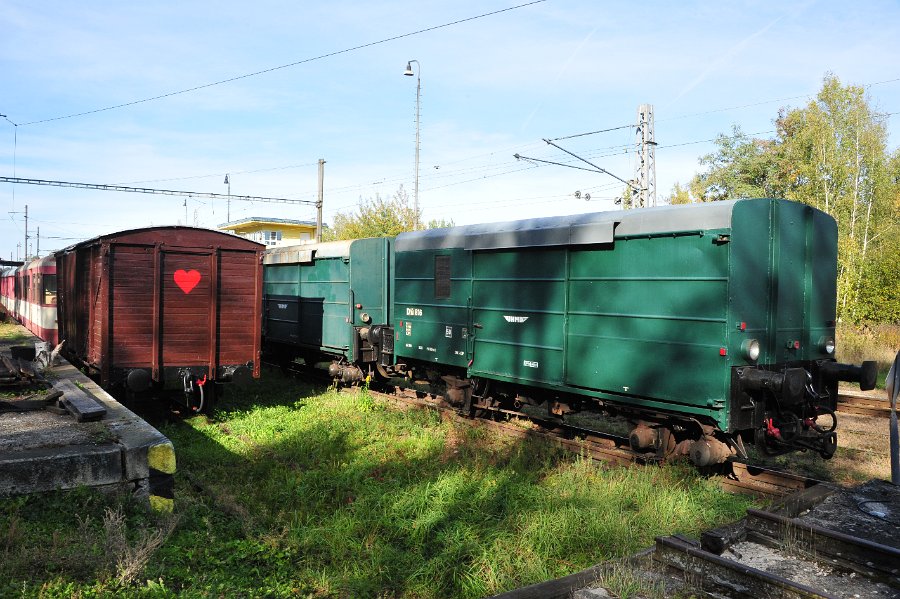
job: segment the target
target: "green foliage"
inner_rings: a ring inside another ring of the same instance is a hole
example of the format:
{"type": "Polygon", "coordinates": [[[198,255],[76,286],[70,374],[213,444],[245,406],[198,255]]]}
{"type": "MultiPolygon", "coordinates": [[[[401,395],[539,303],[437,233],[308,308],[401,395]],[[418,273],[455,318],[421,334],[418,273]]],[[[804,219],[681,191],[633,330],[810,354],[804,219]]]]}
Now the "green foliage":
{"type": "Polygon", "coordinates": [[[750,197],[768,197],[772,195],[767,176],[771,168],[771,160],[768,150],[771,144],[763,140],[748,138],[735,124],[730,135],[721,134],[716,138],[717,151],[702,157],[700,163],[709,167],[707,171],[696,176],[691,185],[692,194],[703,201],[711,201],[750,197]]]}
{"type": "MultiPolygon", "coordinates": [[[[817,98],[801,108],[781,109],[775,121],[776,134],[773,140],[751,139],[734,126],[732,134],[718,136],[716,151],[700,159],[706,170],[695,176],[689,185],[690,196],[708,201],[753,197],[780,197],[805,203],[827,212],[837,220],[839,235],[838,314],[841,319],[860,321],[896,322],[898,311],[897,291],[900,280],[898,237],[900,233],[900,153],[887,154],[887,118],[873,109],[862,86],[842,86],[837,77],[827,73],[817,98]]],[[[672,198],[677,202],[684,200],[683,190],[676,186],[672,198]]]]}
{"type": "MultiPolygon", "coordinates": [[[[416,222],[421,222],[422,212],[420,208],[418,214],[410,204],[408,194],[401,184],[397,192],[388,200],[378,195],[367,200],[361,198],[355,211],[351,213],[339,213],[335,215],[334,225],[323,234],[326,241],[375,237],[391,237],[403,232],[416,230],[416,222]]],[[[453,222],[442,219],[427,222],[427,229],[453,226],[453,222]]]]}
{"type": "Polygon", "coordinates": [[[356,239],[362,238],[394,236],[402,232],[415,230],[417,220],[422,216],[416,214],[413,208],[409,203],[408,195],[401,185],[398,191],[389,199],[382,198],[379,194],[367,200],[360,199],[358,206],[355,212],[349,214],[339,213],[335,215],[333,227],[328,231],[327,240],[356,239]]]}
{"type": "Polygon", "coordinates": [[[665,202],[670,205],[681,205],[694,203],[694,200],[691,194],[689,186],[683,186],[677,181],[665,202]]]}
{"type": "Polygon", "coordinates": [[[429,229],[446,228],[454,226],[454,221],[451,219],[449,220],[441,218],[442,219],[432,219],[428,221],[426,228],[429,229]]]}
{"type": "Polygon", "coordinates": [[[867,259],[861,266],[861,280],[865,283],[860,286],[857,292],[855,307],[857,320],[886,323],[900,323],[900,237],[892,235],[870,251],[867,259]]]}
{"type": "MultiPolygon", "coordinates": [[[[655,534],[692,533],[739,517],[749,504],[746,498],[730,496],[685,466],[615,468],[580,459],[542,441],[513,439],[446,419],[430,409],[379,409],[365,395],[309,389],[268,370],[249,396],[227,396],[214,419],[199,416],[162,427],[178,449],[176,506],[180,522],[134,583],[124,586],[115,580],[116,570],[91,567],[91,560],[104,550],[102,518],[106,504],[72,498],[61,508],[40,498],[0,500],[0,596],[162,596],[481,597],[577,571],[607,558],[625,556],[652,544],[655,534]],[[73,542],[80,537],[85,556],[73,570],[49,546],[54,529],[73,542]],[[73,514],[92,518],[93,525],[82,535],[73,514]],[[10,516],[15,517],[15,531],[8,531],[10,516]],[[3,539],[13,539],[4,552],[3,539]]],[[[150,524],[137,520],[128,529],[138,531],[150,524]]]]}

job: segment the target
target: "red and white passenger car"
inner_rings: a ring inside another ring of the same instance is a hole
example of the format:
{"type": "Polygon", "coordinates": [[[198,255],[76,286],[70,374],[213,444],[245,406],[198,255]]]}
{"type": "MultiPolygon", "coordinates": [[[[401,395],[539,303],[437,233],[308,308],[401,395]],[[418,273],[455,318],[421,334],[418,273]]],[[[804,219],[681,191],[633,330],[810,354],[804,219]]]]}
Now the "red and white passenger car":
{"type": "Polygon", "coordinates": [[[54,345],[58,344],[57,305],[57,288],[56,261],[54,255],[34,260],[20,267],[11,267],[0,270],[0,302],[7,313],[22,324],[38,337],[54,345]]]}

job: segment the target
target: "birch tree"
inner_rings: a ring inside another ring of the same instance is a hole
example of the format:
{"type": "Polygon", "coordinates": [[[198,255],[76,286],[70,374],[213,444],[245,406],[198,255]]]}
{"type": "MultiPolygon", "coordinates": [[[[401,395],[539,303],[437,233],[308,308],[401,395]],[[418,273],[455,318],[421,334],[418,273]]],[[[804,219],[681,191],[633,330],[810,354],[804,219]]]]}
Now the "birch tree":
{"type": "Polygon", "coordinates": [[[776,133],[773,140],[749,139],[736,126],[731,136],[719,136],[716,151],[699,160],[708,170],[695,176],[689,185],[692,195],[711,201],[756,196],[781,197],[805,203],[828,213],[837,220],[839,237],[838,316],[856,321],[866,318],[880,319],[878,303],[884,304],[886,295],[866,292],[869,285],[893,285],[893,294],[897,294],[900,275],[884,265],[897,264],[900,209],[900,156],[887,154],[887,116],[876,112],[861,86],[843,86],[836,76],[828,73],[816,98],[802,108],[782,108],[775,119],[776,133]]]}

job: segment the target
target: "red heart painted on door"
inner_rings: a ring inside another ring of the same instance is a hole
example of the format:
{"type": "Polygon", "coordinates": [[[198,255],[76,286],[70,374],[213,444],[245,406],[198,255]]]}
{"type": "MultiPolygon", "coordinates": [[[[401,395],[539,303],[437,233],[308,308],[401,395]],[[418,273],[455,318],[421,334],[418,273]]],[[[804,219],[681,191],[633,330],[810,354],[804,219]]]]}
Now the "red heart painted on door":
{"type": "Polygon", "coordinates": [[[180,269],[174,272],[174,281],[181,289],[185,294],[189,294],[194,289],[201,279],[200,273],[196,270],[191,270],[187,271],[180,269]]]}

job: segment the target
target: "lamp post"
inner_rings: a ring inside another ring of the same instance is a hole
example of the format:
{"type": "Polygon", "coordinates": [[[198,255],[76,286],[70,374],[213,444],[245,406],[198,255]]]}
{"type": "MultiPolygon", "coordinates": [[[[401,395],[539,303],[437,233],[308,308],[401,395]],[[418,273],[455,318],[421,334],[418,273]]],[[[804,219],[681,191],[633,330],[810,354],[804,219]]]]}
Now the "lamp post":
{"type": "Polygon", "coordinates": [[[227,172],[224,180],[224,184],[228,185],[228,189],[227,208],[226,222],[230,222],[230,199],[231,193],[230,178],[227,172]]]}
{"type": "Polygon", "coordinates": [[[416,130],[415,153],[415,176],[414,199],[414,226],[416,230],[419,228],[418,198],[419,192],[419,160],[420,138],[420,93],[421,85],[420,74],[421,70],[420,63],[416,60],[409,60],[404,75],[411,76],[416,75],[417,79],[416,104],[416,130]],[[415,74],[412,68],[412,63],[416,63],[417,67],[415,74]]]}

